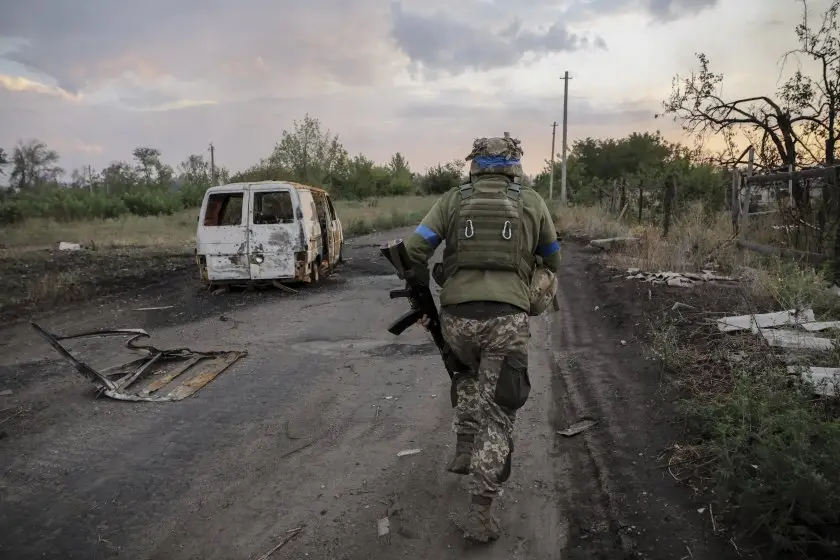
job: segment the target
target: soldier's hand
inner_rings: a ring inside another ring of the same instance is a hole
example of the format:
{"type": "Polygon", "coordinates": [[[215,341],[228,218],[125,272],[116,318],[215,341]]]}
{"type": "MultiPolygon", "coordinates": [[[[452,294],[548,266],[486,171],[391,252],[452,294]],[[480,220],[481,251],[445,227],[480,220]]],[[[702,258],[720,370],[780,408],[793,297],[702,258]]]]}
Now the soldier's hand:
{"type": "Polygon", "coordinates": [[[428,330],[429,328],[430,323],[430,319],[428,316],[424,315],[418,320],[418,324],[419,324],[428,330]]]}

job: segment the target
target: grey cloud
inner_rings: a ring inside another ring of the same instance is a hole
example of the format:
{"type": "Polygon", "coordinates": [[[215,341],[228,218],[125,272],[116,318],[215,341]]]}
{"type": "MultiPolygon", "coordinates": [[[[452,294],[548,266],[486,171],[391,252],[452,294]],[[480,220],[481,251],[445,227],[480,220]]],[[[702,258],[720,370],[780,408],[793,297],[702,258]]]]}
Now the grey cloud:
{"type": "Polygon", "coordinates": [[[182,80],[213,83],[220,92],[242,92],[260,87],[273,92],[280,87],[311,88],[323,81],[356,84],[379,80],[393,73],[393,49],[387,50],[387,7],[374,0],[359,0],[351,4],[342,0],[311,0],[306,3],[246,0],[234,3],[223,0],[147,0],[141,3],[112,0],[86,0],[74,3],[63,0],[34,0],[9,3],[0,19],[0,36],[23,38],[28,43],[4,57],[55,78],[61,87],[73,93],[131,71],[150,82],[163,75],[172,75],[182,80]]]}
{"type": "MultiPolygon", "coordinates": [[[[418,68],[458,74],[471,69],[483,71],[514,65],[528,52],[538,54],[575,51],[589,46],[589,38],[569,31],[563,23],[558,21],[541,33],[522,29],[521,21],[515,18],[501,30],[495,31],[468,19],[464,21],[453,19],[439,11],[430,16],[407,12],[401,4],[396,2],[392,4],[393,22],[393,37],[402,50],[418,68]]],[[[598,38],[596,46],[605,46],[603,39],[598,38]]]]}
{"type": "MultiPolygon", "coordinates": [[[[535,96],[510,96],[506,98],[495,96],[491,99],[482,99],[473,92],[462,90],[453,90],[442,93],[440,97],[455,100],[439,102],[429,101],[408,103],[399,112],[400,117],[407,120],[443,120],[453,122],[481,122],[503,120],[512,116],[518,121],[531,121],[545,123],[547,127],[554,120],[559,120],[558,107],[562,107],[557,98],[550,98],[535,96]]],[[[658,108],[658,103],[654,101],[627,102],[615,105],[597,105],[587,98],[574,96],[569,97],[569,124],[576,126],[606,126],[628,124],[634,124],[642,126],[646,123],[653,123],[653,117],[658,108]]]]}
{"type": "MultiPolygon", "coordinates": [[[[662,22],[672,21],[697,14],[718,4],[719,0],[575,0],[563,11],[564,17],[572,21],[583,21],[591,19],[620,13],[635,12],[647,13],[656,20],[662,22]]],[[[546,2],[552,0],[532,0],[538,2],[546,2]]]]}

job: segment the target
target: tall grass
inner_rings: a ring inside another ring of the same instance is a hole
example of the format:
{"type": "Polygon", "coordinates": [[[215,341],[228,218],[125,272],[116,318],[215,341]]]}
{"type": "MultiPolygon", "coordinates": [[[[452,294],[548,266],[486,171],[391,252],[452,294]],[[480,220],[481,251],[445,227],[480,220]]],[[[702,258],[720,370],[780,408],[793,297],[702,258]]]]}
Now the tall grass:
{"type": "MultiPolygon", "coordinates": [[[[140,216],[129,214],[110,219],[63,221],[40,218],[31,219],[14,226],[0,227],[0,244],[12,249],[49,247],[61,241],[94,245],[98,248],[128,247],[187,248],[194,243],[199,210],[193,208],[170,215],[156,216],[140,216]]],[[[419,222],[435,201],[435,197],[416,196],[386,197],[359,201],[339,200],[334,203],[347,235],[356,235],[376,230],[403,226],[419,222]]]]}

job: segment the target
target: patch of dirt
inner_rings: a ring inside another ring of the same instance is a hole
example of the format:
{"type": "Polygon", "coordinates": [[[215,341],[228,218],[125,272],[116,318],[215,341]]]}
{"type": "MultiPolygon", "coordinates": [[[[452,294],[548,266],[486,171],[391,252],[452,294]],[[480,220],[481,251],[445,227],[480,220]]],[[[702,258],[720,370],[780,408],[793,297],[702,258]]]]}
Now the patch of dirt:
{"type": "Polygon", "coordinates": [[[47,249],[38,251],[0,251],[0,269],[4,270],[0,278],[0,321],[12,320],[47,309],[134,291],[156,285],[179,283],[193,279],[198,282],[198,274],[193,256],[189,253],[139,249],[126,249],[60,251],[47,249]]]}

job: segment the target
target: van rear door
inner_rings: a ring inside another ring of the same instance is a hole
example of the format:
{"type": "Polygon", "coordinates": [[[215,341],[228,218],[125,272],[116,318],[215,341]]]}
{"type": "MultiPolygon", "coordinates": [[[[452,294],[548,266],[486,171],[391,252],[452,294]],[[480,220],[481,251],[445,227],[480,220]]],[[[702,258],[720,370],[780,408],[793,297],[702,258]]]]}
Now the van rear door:
{"type": "Polygon", "coordinates": [[[240,187],[225,191],[209,191],[203,202],[197,234],[197,254],[205,256],[208,280],[212,282],[217,281],[248,280],[250,276],[247,258],[248,232],[248,223],[246,214],[248,191],[240,187]]]}
{"type": "Polygon", "coordinates": [[[251,280],[293,279],[295,275],[295,253],[303,243],[300,222],[302,215],[296,190],[289,186],[279,184],[275,185],[252,185],[250,193],[248,250],[251,280]]]}

